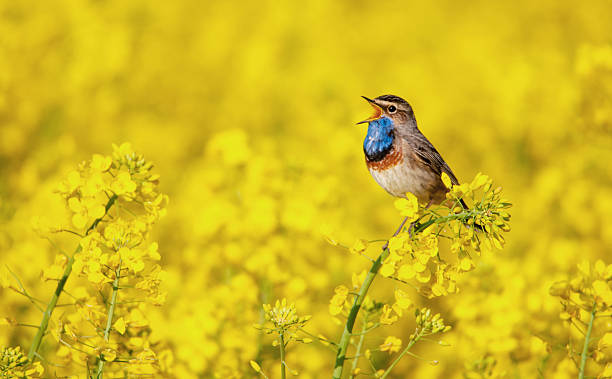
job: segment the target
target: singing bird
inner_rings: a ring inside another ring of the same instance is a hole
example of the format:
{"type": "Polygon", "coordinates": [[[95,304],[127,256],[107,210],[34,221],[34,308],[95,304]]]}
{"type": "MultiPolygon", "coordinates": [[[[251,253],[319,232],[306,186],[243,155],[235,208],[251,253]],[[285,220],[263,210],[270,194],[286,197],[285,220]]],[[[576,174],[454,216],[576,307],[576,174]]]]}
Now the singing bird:
{"type": "MultiPolygon", "coordinates": [[[[441,173],[446,173],[453,184],[459,184],[458,180],[448,165],[434,147],[418,128],[412,107],[403,99],[394,95],[383,95],[373,99],[362,96],[376,110],[372,116],[357,124],[368,123],[368,128],[363,147],[367,166],[375,181],[390,194],[397,197],[405,197],[407,192],[414,194],[420,203],[428,206],[432,204],[440,204],[445,198],[448,190],[441,178],[441,173]]],[[[465,202],[461,200],[462,206],[467,209],[465,202]]]]}

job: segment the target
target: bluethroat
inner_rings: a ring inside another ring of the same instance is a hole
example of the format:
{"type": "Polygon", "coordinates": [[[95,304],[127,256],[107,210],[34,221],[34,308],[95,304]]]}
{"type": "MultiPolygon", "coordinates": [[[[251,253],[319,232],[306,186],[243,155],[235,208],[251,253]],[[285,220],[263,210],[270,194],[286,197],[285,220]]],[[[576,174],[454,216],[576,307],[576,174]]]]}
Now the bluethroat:
{"type": "MultiPolygon", "coordinates": [[[[404,197],[407,192],[413,193],[421,204],[429,205],[441,203],[446,197],[448,190],[441,178],[441,173],[446,173],[453,184],[459,184],[458,180],[448,165],[434,147],[418,128],[412,107],[402,98],[392,95],[383,95],[373,99],[363,96],[376,111],[371,117],[357,124],[368,123],[368,129],[363,146],[367,166],[375,181],[390,194],[397,197],[404,197]]],[[[462,206],[467,209],[465,202],[461,200],[462,206]]]]}

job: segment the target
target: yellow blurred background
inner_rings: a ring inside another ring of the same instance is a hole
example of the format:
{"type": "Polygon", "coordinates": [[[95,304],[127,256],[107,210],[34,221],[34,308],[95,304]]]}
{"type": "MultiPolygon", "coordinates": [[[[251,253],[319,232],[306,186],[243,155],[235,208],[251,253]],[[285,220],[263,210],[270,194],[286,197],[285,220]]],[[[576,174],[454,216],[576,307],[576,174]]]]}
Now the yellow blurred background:
{"type": "MultiPolygon", "coordinates": [[[[500,2],[310,1],[209,2],[195,1],[0,1],[0,263],[13,271],[34,296],[47,300],[56,284],[41,280],[41,270],[52,263],[57,251],[31,229],[31,218],[60,212],[64,205],[53,191],[69,170],[95,153],[109,154],[112,143],[128,142],[154,164],[161,177],[161,190],[169,196],[168,214],[155,229],[164,268],[169,273],[167,302],[149,315],[157,340],[172,351],[171,364],[163,374],[173,378],[256,376],[247,362],[256,358],[270,377],[277,377],[278,351],[251,325],[260,321],[262,304],[284,297],[295,303],[299,313],[312,315],[308,330],[337,341],[342,329],[330,316],[327,308],[335,286],[350,282],[351,275],[369,267],[369,263],[325,241],[325,235],[350,246],[356,238],[386,239],[400,221],[391,197],[376,185],[365,168],[362,145],[366,127],[353,125],[371,112],[360,96],[398,95],[411,102],[421,130],[435,145],[461,181],[470,181],[479,171],[491,176],[512,203],[512,228],[504,251],[485,257],[461,285],[461,293],[433,301],[415,296],[414,301],[441,313],[454,330],[445,337],[452,347],[420,343],[417,354],[441,362],[435,366],[407,356],[396,369],[396,377],[459,378],[474,372],[474,362],[495,361],[492,377],[575,377],[576,369],[565,349],[573,331],[559,318],[560,302],[547,292],[553,282],[570,276],[581,259],[611,261],[612,231],[608,217],[612,212],[612,31],[610,2],[528,1],[500,2]]],[[[315,343],[289,346],[287,363],[305,378],[329,377],[335,352],[315,343]]],[[[26,299],[0,288],[0,315],[36,325],[41,316],[26,299]]],[[[29,346],[33,333],[31,329],[0,326],[0,346],[29,346]]],[[[84,367],[48,368],[48,376],[72,374],[85,377],[84,367]]],[[[397,283],[375,281],[378,296],[391,298],[397,283]]],[[[412,329],[408,320],[393,327],[394,334],[407,339],[412,329]]],[[[386,335],[378,332],[368,337],[369,344],[378,346],[386,335]]],[[[51,355],[55,345],[49,337],[42,353],[51,355]]],[[[601,334],[612,327],[606,324],[598,329],[601,334]]]]}

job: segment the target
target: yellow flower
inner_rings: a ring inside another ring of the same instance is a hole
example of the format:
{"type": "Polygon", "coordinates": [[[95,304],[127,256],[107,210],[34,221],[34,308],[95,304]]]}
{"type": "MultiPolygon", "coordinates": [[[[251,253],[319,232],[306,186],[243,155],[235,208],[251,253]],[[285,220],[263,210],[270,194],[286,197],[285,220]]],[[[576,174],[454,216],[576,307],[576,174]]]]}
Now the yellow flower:
{"type": "Polygon", "coordinates": [[[435,282],[431,287],[432,294],[435,296],[443,296],[448,294],[448,292],[440,282],[435,282]]]}
{"type": "Polygon", "coordinates": [[[389,336],[385,339],[384,343],[379,346],[380,350],[382,351],[386,351],[391,354],[399,351],[402,345],[402,341],[398,338],[393,336],[389,336]]]}
{"type": "Polygon", "coordinates": [[[419,206],[418,201],[415,195],[411,193],[406,193],[406,197],[395,200],[394,205],[401,215],[408,218],[407,223],[414,221],[418,218],[418,214],[419,206]]]}
{"type": "Polygon", "coordinates": [[[75,197],[68,198],[68,206],[71,211],[74,212],[72,219],[73,224],[77,229],[84,229],[88,222],[102,217],[105,213],[105,209],[103,205],[100,204],[91,198],[87,198],[79,199],[75,197]]]}
{"type": "Polygon", "coordinates": [[[118,146],[116,144],[112,144],[113,150],[113,158],[119,162],[121,163],[126,160],[132,160],[134,155],[134,151],[133,151],[131,143],[127,142],[125,142],[118,146]]]}
{"type": "Polygon", "coordinates": [[[55,258],[54,264],[48,267],[43,269],[42,276],[43,280],[58,280],[62,277],[66,263],[67,259],[64,255],[57,255],[55,258]]]}
{"type": "Polygon", "coordinates": [[[337,315],[341,313],[344,307],[349,291],[347,287],[341,285],[336,287],[334,295],[330,301],[329,308],[329,313],[333,316],[337,315]]]}
{"type": "Polygon", "coordinates": [[[420,273],[424,272],[426,270],[427,266],[417,261],[418,262],[414,262],[413,267],[413,269],[417,274],[420,273]]]}
{"type": "MultiPolygon", "coordinates": [[[[367,273],[364,269],[360,274],[353,273],[352,276],[352,287],[355,288],[359,288],[364,281],[366,277],[367,273]]],[[[347,292],[348,294],[348,290],[347,288],[347,292]]]]}
{"type": "Polygon", "coordinates": [[[67,176],[64,181],[60,184],[58,188],[59,192],[66,196],[70,195],[80,186],[81,182],[81,174],[77,171],[71,171],[67,176]]]}
{"type": "Polygon", "coordinates": [[[112,163],[112,157],[108,156],[103,156],[99,154],[94,154],[91,161],[90,166],[94,171],[104,172],[108,170],[110,167],[112,163]]]}
{"type": "Polygon", "coordinates": [[[110,189],[117,195],[123,195],[130,194],[136,190],[137,186],[131,179],[130,173],[124,171],[119,173],[115,179],[111,184],[110,189]]]}
{"type": "Polygon", "coordinates": [[[388,277],[394,274],[395,270],[395,263],[391,262],[387,262],[383,264],[380,269],[380,274],[385,277],[388,277]]]}
{"type": "Polygon", "coordinates": [[[95,197],[98,193],[102,193],[105,189],[106,185],[101,173],[95,172],[85,179],[83,186],[80,187],[81,195],[85,197],[95,197]]]}
{"type": "Polygon", "coordinates": [[[122,261],[122,265],[130,270],[135,273],[137,273],[143,270],[145,266],[145,264],[142,258],[142,253],[137,249],[133,249],[126,247],[121,247],[118,251],[119,256],[120,256],[122,261]]]}
{"type": "Polygon", "coordinates": [[[390,252],[399,255],[405,254],[410,247],[409,241],[409,237],[407,233],[400,233],[400,234],[389,239],[389,243],[388,248],[390,252]]]}
{"type": "Polygon", "coordinates": [[[410,308],[413,304],[412,300],[409,298],[408,294],[400,289],[396,289],[394,293],[395,295],[396,303],[400,308],[405,310],[406,309],[410,308]]]}
{"type": "Polygon", "coordinates": [[[594,291],[594,295],[602,302],[608,305],[612,305],[612,291],[608,283],[602,280],[595,280],[592,285],[594,291]]]}
{"type": "Polygon", "coordinates": [[[474,265],[472,261],[468,256],[461,258],[459,264],[459,268],[464,271],[468,271],[474,268],[474,265]]]}
{"type": "Polygon", "coordinates": [[[442,172],[441,175],[442,182],[444,183],[445,187],[450,189],[452,186],[452,182],[450,178],[446,172],[442,172]]]}
{"type": "Polygon", "coordinates": [[[398,316],[396,315],[392,315],[393,309],[389,305],[385,304],[383,307],[380,318],[380,323],[384,325],[390,325],[394,323],[398,320],[398,316]]]}
{"type": "Polygon", "coordinates": [[[364,253],[367,247],[367,242],[361,239],[358,239],[348,251],[352,254],[360,254],[364,253]]]}
{"type": "Polygon", "coordinates": [[[297,312],[294,304],[287,304],[287,301],[284,297],[281,301],[277,300],[273,307],[269,304],[264,304],[265,319],[269,321],[279,330],[285,330],[302,327],[310,318],[310,316],[300,317],[297,316],[297,312]]]}
{"type": "Polygon", "coordinates": [[[161,258],[161,256],[158,251],[158,244],[155,242],[154,242],[150,244],[147,250],[147,254],[151,259],[156,260],[160,260],[161,258]]]}
{"type": "Polygon", "coordinates": [[[483,174],[479,172],[476,175],[470,184],[470,188],[473,192],[474,191],[482,187],[487,184],[491,184],[491,179],[486,175],[483,174]]]}
{"type": "Polygon", "coordinates": [[[123,335],[125,332],[126,328],[126,324],[124,319],[122,318],[124,317],[120,317],[114,324],[113,327],[118,333],[123,335]]]}
{"type": "Polygon", "coordinates": [[[409,280],[415,277],[416,273],[416,272],[413,265],[411,264],[404,264],[399,267],[398,274],[398,278],[402,280],[409,280]]]}
{"type": "Polygon", "coordinates": [[[421,272],[417,272],[416,279],[421,283],[427,283],[430,281],[431,277],[431,272],[428,270],[424,270],[421,272]]]}

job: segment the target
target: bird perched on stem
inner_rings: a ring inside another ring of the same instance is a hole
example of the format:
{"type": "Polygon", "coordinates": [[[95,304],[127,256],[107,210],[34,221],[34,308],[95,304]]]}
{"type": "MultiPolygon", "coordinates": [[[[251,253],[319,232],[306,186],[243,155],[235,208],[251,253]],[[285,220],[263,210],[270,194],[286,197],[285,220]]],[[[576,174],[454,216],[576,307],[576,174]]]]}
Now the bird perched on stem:
{"type": "MultiPolygon", "coordinates": [[[[428,205],[439,204],[444,200],[449,189],[444,184],[441,177],[442,173],[446,173],[454,185],[460,184],[451,169],[434,147],[418,128],[412,107],[403,99],[394,95],[383,95],[373,99],[363,96],[375,110],[372,116],[357,124],[368,123],[368,128],[363,147],[367,166],[375,181],[389,193],[397,197],[405,197],[407,192],[414,194],[420,203],[428,205]]],[[[461,199],[461,205],[468,210],[466,203],[461,199]]]]}

